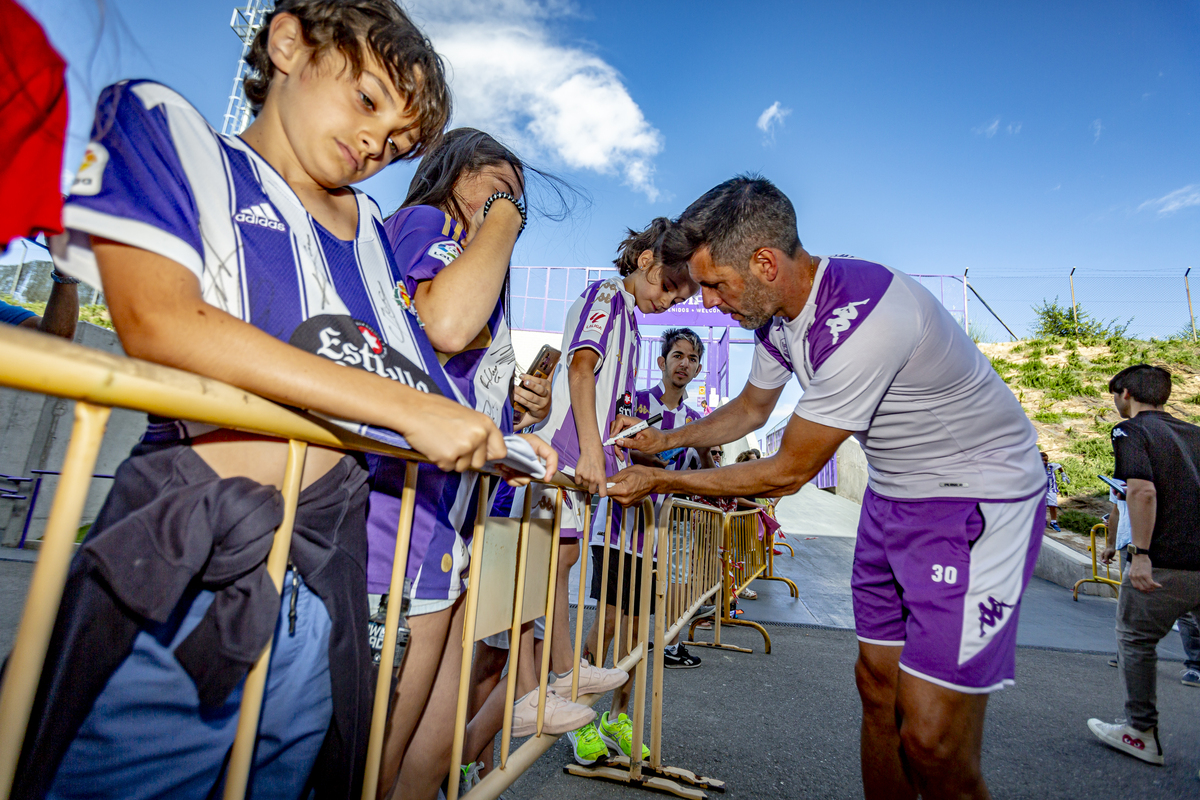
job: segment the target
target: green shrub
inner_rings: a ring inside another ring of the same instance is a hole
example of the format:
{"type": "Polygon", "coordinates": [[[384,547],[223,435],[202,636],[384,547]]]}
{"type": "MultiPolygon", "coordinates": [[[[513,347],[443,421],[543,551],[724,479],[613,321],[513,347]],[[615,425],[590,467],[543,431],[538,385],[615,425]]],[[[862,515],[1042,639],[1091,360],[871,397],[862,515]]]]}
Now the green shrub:
{"type": "Polygon", "coordinates": [[[1033,306],[1036,321],[1031,331],[1037,339],[1060,337],[1090,341],[1124,337],[1132,319],[1120,325],[1116,319],[1106,321],[1094,318],[1085,310],[1076,303],[1073,314],[1072,307],[1060,305],[1057,295],[1052,302],[1044,300],[1040,306],[1033,306]]]}
{"type": "Polygon", "coordinates": [[[1059,509],[1058,522],[1062,528],[1086,535],[1094,525],[1102,523],[1102,519],[1088,513],[1071,509],[1059,509]]]}
{"type": "Polygon", "coordinates": [[[1033,416],[1033,420],[1045,424],[1056,424],[1062,422],[1062,414],[1048,411],[1040,411],[1033,416]]]}

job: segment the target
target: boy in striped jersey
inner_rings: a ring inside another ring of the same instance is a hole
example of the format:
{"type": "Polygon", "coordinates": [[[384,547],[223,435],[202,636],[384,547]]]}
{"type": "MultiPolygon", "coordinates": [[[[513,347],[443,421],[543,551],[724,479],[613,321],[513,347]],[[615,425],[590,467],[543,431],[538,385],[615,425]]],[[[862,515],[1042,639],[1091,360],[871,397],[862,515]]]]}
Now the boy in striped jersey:
{"type": "MultiPolygon", "coordinates": [[[[128,354],[225,381],[284,403],[393,430],[445,469],[476,467],[505,453],[501,433],[488,418],[461,405],[420,328],[393,296],[392,263],[378,207],[351,186],[396,160],[415,157],[439,134],[450,114],[441,59],[392,0],[281,0],[264,21],[247,57],[252,70],[244,86],[257,118],[240,137],[219,136],[187,101],[160,83],[133,80],[108,88],[99,101],[92,140],[63,215],[68,239],[55,245],[59,269],[103,287],[117,331],[128,354]]],[[[251,780],[255,798],[357,797],[369,720],[370,681],[365,574],[366,472],[358,458],[320,447],[308,447],[282,604],[263,563],[282,514],[279,491],[288,443],[191,422],[153,418],[143,441],[119,468],[111,493],[72,566],[12,797],[204,798],[220,793],[246,671],[275,636],[251,780]]]]}

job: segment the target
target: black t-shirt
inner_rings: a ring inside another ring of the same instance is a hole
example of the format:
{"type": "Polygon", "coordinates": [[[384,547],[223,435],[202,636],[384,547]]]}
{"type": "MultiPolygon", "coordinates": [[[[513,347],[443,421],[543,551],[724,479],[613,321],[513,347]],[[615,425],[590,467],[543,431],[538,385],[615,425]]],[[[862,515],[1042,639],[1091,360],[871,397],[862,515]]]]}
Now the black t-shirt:
{"type": "Polygon", "coordinates": [[[1122,480],[1140,479],[1154,483],[1157,499],[1157,512],[1149,554],[1153,566],[1158,567],[1200,571],[1200,427],[1180,420],[1163,411],[1144,411],[1131,419],[1123,421],[1113,428],[1112,441],[1116,461],[1115,477],[1122,480]]]}

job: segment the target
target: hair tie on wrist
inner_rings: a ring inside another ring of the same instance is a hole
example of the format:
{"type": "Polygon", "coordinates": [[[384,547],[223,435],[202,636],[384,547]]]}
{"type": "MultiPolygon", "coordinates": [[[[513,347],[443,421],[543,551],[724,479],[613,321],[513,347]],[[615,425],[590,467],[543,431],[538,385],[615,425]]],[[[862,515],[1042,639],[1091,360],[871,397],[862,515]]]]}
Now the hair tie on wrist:
{"type": "Polygon", "coordinates": [[[62,274],[55,267],[50,271],[50,276],[53,281],[58,284],[69,285],[73,285],[81,283],[80,279],[62,274]]]}
{"type": "Polygon", "coordinates": [[[518,238],[524,229],[527,223],[527,215],[526,210],[513,194],[506,192],[496,192],[488,198],[483,207],[483,215],[485,219],[494,201],[498,199],[505,199],[510,201],[517,208],[522,220],[521,225],[518,231],[518,238]]]}

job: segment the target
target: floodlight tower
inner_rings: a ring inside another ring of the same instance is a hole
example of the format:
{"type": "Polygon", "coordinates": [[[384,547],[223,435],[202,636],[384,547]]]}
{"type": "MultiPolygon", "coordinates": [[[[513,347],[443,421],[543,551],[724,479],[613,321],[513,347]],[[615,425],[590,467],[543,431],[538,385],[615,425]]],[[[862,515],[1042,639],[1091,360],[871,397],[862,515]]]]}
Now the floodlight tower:
{"type": "Polygon", "coordinates": [[[243,43],[243,49],[236,69],[233,87],[223,122],[222,133],[229,135],[238,135],[248,126],[251,119],[251,110],[244,93],[243,82],[249,68],[246,59],[255,36],[262,25],[264,17],[273,9],[274,0],[249,0],[246,6],[234,8],[230,24],[233,31],[243,43]]]}

